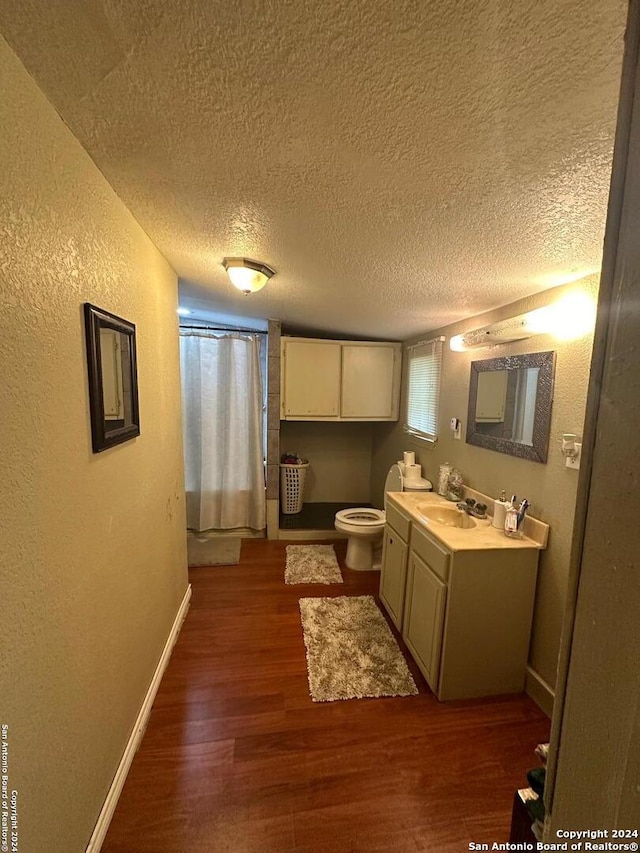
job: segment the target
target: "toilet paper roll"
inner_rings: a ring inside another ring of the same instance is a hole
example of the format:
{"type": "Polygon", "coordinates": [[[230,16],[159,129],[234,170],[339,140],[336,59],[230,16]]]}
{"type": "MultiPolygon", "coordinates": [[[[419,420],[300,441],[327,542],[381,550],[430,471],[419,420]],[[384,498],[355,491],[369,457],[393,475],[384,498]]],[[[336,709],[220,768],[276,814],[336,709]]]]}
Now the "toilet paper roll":
{"type": "Polygon", "coordinates": [[[507,503],[499,500],[494,500],[494,512],[492,522],[493,527],[504,530],[507,503]]]}
{"type": "Polygon", "coordinates": [[[410,465],[415,465],[415,452],[403,452],[403,459],[405,466],[410,465]]]}
{"type": "Polygon", "coordinates": [[[405,480],[409,481],[416,480],[421,478],[422,470],[422,465],[413,463],[415,464],[404,464],[404,476],[405,480]]]}

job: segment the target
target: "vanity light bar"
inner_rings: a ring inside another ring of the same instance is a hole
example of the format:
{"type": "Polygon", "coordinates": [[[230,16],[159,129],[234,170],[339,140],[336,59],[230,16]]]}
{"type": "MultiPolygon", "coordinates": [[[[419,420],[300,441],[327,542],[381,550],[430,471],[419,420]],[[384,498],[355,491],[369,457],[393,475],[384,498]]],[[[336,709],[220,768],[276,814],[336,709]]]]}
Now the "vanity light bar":
{"type": "Polygon", "coordinates": [[[457,351],[461,351],[521,340],[531,337],[535,332],[527,324],[528,314],[523,314],[508,320],[474,330],[450,338],[450,349],[457,351]]]}
{"type": "Polygon", "coordinates": [[[562,340],[571,340],[592,332],[595,324],[596,307],[594,298],[589,294],[578,290],[564,295],[556,302],[490,325],[455,336],[450,339],[450,348],[455,351],[459,351],[502,344],[527,338],[540,334],[551,334],[562,340]]]}

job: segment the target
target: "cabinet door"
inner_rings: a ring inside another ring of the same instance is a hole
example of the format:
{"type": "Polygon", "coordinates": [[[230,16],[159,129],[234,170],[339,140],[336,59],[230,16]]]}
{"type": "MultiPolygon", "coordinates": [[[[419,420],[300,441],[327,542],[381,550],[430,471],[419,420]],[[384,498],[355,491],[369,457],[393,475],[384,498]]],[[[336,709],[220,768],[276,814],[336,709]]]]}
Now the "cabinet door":
{"type": "Polygon", "coordinates": [[[397,416],[395,409],[396,386],[394,365],[395,351],[394,347],[371,344],[363,346],[344,345],[342,356],[342,395],[341,416],[347,418],[380,419],[390,419],[397,416]]]}
{"type": "Polygon", "coordinates": [[[337,343],[287,341],[284,346],[283,385],[283,417],[338,417],[340,412],[340,380],[341,346],[337,343]]]}
{"type": "Polygon", "coordinates": [[[398,630],[402,630],[402,619],[403,615],[407,564],[407,553],[408,547],[404,540],[398,535],[394,529],[387,526],[384,533],[383,550],[383,559],[380,582],[380,597],[398,630]]]}
{"type": "Polygon", "coordinates": [[[447,587],[412,550],[409,556],[409,562],[403,636],[408,647],[433,691],[437,694],[447,587]]]}

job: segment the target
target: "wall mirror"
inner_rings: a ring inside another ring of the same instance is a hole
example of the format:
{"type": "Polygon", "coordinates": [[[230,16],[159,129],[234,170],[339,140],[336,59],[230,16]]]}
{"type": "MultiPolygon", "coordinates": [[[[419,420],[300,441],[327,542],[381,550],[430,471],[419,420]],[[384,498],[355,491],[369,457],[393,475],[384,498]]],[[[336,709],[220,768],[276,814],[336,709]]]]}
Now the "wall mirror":
{"type": "Polygon", "coordinates": [[[466,439],[468,443],[514,456],[544,463],[547,459],[551,414],[555,360],[554,351],[528,354],[471,362],[469,401],[466,439]]]}
{"type": "Polygon", "coordinates": [[[123,319],[85,302],[85,324],[93,452],[99,452],[130,439],[140,434],[138,403],[135,326],[123,319]]]}

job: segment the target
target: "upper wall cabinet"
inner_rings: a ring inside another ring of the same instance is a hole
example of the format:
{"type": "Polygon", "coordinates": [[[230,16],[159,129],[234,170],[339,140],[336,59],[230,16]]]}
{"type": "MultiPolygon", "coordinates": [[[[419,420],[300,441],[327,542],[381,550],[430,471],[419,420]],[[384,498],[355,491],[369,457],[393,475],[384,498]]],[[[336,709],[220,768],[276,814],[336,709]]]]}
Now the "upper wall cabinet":
{"type": "Polygon", "coordinates": [[[398,420],[401,358],[401,344],[382,342],[360,342],[284,337],[281,342],[281,419],[292,420],[349,421],[393,421],[398,420]]]}

